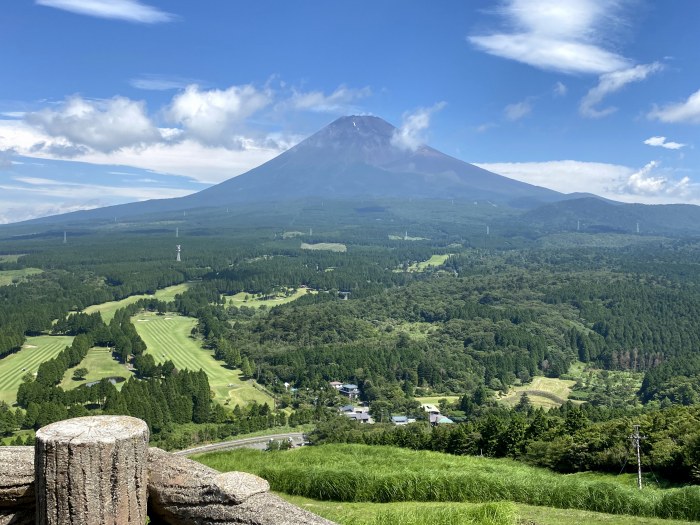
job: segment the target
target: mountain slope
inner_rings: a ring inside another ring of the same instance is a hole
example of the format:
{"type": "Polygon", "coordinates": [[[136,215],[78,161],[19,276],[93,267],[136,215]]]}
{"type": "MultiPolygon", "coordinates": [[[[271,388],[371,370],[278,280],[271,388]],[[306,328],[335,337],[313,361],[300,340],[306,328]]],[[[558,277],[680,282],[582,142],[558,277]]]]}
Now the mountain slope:
{"type": "Polygon", "coordinates": [[[249,172],[182,199],[196,206],[224,205],[229,203],[273,200],[277,201],[311,197],[328,199],[379,198],[408,198],[489,200],[507,203],[526,198],[534,202],[550,202],[562,199],[563,195],[547,189],[508,179],[454,158],[426,146],[420,146],[415,151],[397,146],[393,138],[397,129],[378,117],[352,116],[340,118],[288,151],[249,172]]]}

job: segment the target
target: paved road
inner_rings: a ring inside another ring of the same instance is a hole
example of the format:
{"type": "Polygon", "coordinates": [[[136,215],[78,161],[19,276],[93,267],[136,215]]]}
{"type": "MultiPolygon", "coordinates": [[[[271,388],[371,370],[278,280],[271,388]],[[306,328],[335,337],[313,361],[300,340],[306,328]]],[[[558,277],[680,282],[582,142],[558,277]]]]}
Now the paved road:
{"type": "Polygon", "coordinates": [[[303,433],[285,433],[279,434],[261,436],[234,440],[210,444],[180,451],[173,452],[173,454],[186,456],[200,453],[238,448],[244,447],[251,448],[265,449],[267,444],[271,439],[278,440],[284,440],[291,438],[294,445],[299,446],[303,441],[303,433]]]}

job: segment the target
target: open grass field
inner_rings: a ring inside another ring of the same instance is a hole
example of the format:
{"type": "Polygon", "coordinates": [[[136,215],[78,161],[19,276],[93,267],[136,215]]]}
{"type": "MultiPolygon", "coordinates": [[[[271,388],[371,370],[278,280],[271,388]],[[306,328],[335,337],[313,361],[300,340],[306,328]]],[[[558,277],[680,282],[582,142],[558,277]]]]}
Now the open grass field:
{"type": "Polygon", "coordinates": [[[43,272],[43,270],[36,268],[22,268],[24,269],[12,270],[6,270],[0,271],[0,286],[5,286],[25,280],[29,276],[38,274],[43,272]]]}
{"type": "Polygon", "coordinates": [[[346,252],[347,250],[346,245],[338,243],[321,243],[311,244],[302,242],[300,248],[307,250],[324,250],[338,252],[346,252]]]}
{"type": "Polygon", "coordinates": [[[424,396],[415,398],[421,405],[428,404],[438,406],[440,399],[446,399],[449,403],[453,403],[459,399],[459,396],[451,395],[436,395],[434,396],[424,396]]]}
{"type": "Polygon", "coordinates": [[[571,388],[575,383],[575,381],[543,377],[534,377],[531,383],[513,388],[506,395],[501,397],[499,401],[508,405],[513,406],[518,403],[523,393],[527,394],[533,406],[548,408],[556,407],[560,406],[567,401],[571,393],[571,388]]]}
{"type": "Polygon", "coordinates": [[[18,261],[20,257],[27,254],[1,254],[0,257],[0,263],[11,262],[13,263],[18,261]]]}
{"type": "Polygon", "coordinates": [[[102,303],[97,305],[92,305],[84,309],[85,313],[91,314],[99,311],[105,323],[109,323],[119,309],[134,303],[141,299],[154,297],[157,299],[168,302],[173,300],[176,295],[184,292],[190,287],[189,283],[182,283],[177,285],[172,286],[159,290],[153,295],[148,295],[144,294],[131,296],[121,300],[102,303]]]}
{"type": "Polygon", "coordinates": [[[54,357],[73,341],[73,336],[38,336],[28,338],[23,348],[18,352],[0,359],[0,400],[12,404],[16,401],[17,390],[22,381],[22,377],[27,373],[36,373],[40,364],[45,361],[54,357]]]}
{"type": "Polygon", "coordinates": [[[654,518],[700,521],[700,486],[664,489],[647,486],[642,492],[630,486],[627,478],[604,474],[564,475],[505,459],[465,456],[455,456],[433,452],[361,445],[325,445],[298,449],[276,454],[272,461],[269,453],[251,450],[239,450],[198,455],[197,460],[220,471],[236,470],[254,473],[268,480],[273,490],[323,501],[385,503],[410,502],[462,502],[479,503],[509,501],[518,504],[560,509],[654,518]]]}
{"type": "MultiPolygon", "coordinates": [[[[99,380],[106,377],[122,377],[126,379],[134,375],[126,366],[120,363],[112,357],[112,353],[110,349],[102,347],[94,347],[89,350],[87,355],[78,366],[67,370],[60,385],[65,390],[69,390],[84,384],[99,380]],[[89,372],[84,380],[73,380],[73,373],[78,368],[86,368],[89,372]]],[[[117,383],[119,389],[122,383],[117,383]]]]}
{"type": "Polygon", "coordinates": [[[435,267],[443,265],[449,257],[449,254],[444,254],[440,255],[433,255],[426,261],[422,261],[412,264],[408,268],[408,272],[420,272],[425,270],[431,267],[435,267]]]}
{"type": "Polygon", "coordinates": [[[309,293],[317,293],[317,291],[306,288],[298,288],[293,294],[289,295],[281,293],[272,298],[260,298],[253,295],[241,292],[232,296],[226,296],[226,304],[230,306],[237,306],[235,307],[245,306],[253,308],[258,308],[262,306],[272,307],[291,302],[309,293]]]}
{"type": "Polygon", "coordinates": [[[646,525],[689,525],[694,522],[609,514],[569,509],[559,509],[508,503],[495,504],[410,502],[392,503],[353,503],[324,501],[278,493],[284,499],[302,508],[343,525],[374,525],[387,523],[387,518],[394,516],[404,518],[399,523],[406,524],[417,523],[431,525],[479,524],[484,525],[509,524],[516,525],[646,525]]]}
{"type": "Polygon", "coordinates": [[[390,240],[412,241],[430,240],[428,238],[420,237],[413,237],[402,235],[387,235],[390,240]]]}
{"type": "Polygon", "coordinates": [[[273,404],[273,399],[267,394],[257,388],[252,380],[242,380],[240,371],[227,368],[223,363],[214,359],[212,352],[203,348],[199,341],[190,337],[191,330],[197,323],[197,319],[173,314],[162,316],[151,313],[141,313],[131,319],[137,331],[148,347],[146,353],[152,354],[157,363],[170,359],[176,367],[195,371],[202,369],[207,374],[211,388],[215,394],[215,400],[223,404],[227,403],[233,407],[237,404],[244,405],[253,402],[273,404]]]}

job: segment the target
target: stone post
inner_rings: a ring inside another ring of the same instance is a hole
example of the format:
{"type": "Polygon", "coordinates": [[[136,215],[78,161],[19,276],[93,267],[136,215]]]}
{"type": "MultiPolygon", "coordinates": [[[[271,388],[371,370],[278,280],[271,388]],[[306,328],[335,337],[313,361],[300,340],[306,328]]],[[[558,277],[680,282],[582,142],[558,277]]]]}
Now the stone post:
{"type": "Polygon", "coordinates": [[[40,429],[36,435],[35,458],[36,486],[36,524],[41,525],[108,525],[145,524],[147,507],[148,427],[142,420],[126,416],[94,416],[77,418],[54,423],[40,429]]]}

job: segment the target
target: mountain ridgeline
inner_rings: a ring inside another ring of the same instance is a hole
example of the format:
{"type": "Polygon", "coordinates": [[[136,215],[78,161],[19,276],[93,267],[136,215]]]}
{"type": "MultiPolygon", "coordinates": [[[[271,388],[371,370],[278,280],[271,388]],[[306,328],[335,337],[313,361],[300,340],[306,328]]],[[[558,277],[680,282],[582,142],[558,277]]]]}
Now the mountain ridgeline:
{"type": "Polygon", "coordinates": [[[564,194],[504,177],[449,156],[425,145],[410,148],[402,143],[399,130],[381,118],[370,116],[347,116],[338,119],[279,156],[243,174],[201,191],[181,198],[151,200],[77,212],[30,221],[36,223],[72,223],[115,219],[133,221],[167,218],[192,209],[207,214],[228,207],[242,214],[257,213],[269,218],[282,210],[288,212],[323,203],[329,207],[340,201],[361,209],[378,208],[392,210],[419,201],[425,207],[438,209],[447,200],[462,209],[472,207],[466,216],[450,217],[453,222],[494,223],[487,216],[490,207],[507,212],[500,220],[500,231],[549,233],[567,231],[683,235],[700,233],[700,208],[688,205],[657,205],[623,204],[590,195],[564,194]]]}

